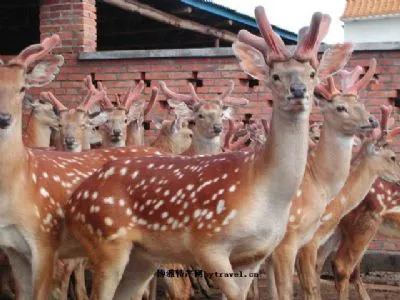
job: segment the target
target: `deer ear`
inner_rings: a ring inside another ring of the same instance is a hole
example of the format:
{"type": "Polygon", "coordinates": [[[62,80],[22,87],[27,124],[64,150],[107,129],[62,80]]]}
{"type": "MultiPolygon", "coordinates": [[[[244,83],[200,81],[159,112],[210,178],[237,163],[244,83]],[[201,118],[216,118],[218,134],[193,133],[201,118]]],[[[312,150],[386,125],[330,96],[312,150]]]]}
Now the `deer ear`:
{"type": "Polygon", "coordinates": [[[240,66],[244,72],[257,79],[261,81],[267,81],[268,67],[265,61],[264,55],[260,51],[249,45],[239,41],[235,41],[232,46],[233,51],[236,56],[240,61],[240,66]]]}
{"type": "Polygon", "coordinates": [[[344,67],[347,63],[351,56],[352,52],[354,48],[354,45],[350,43],[346,43],[342,44],[338,44],[326,50],[323,55],[319,64],[318,69],[318,77],[321,81],[334,74],[344,67]]]}
{"type": "Polygon", "coordinates": [[[27,94],[25,94],[23,101],[23,105],[24,109],[30,110],[34,108],[37,104],[31,95],[27,94]]]}
{"type": "Polygon", "coordinates": [[[27,89],[34,87],[41,87],[49,83],[54,80],[55,76],[59,73],[60,67],[64,64],[64,60],[63,56],[59,55],[55,55],[45,59],[41,60],[37,62],[32,66],[30,66],[25,76],[25,85],[27,89]]]}
{"type": "Polygon", "coordinates": [[[223,106],[222,107],[222,118],[225,119],[231,119],[233,115],[234,111],[232,107],[225,105],[223,106]]]}
{"type": "Polygon", "coordinates": [[[88,125],[93,128],[99,126],[103,125],[108,119],[108,113],[104,111],[101,112],[95,116],[91,118],[89,118],[88,125]]]}
{"type": "Polygon", "coordinates": [[[369,142],[368,146],[367,144],[367,148],[366,150],[368,155],[376,155],[378,151],[376,146],[375,143],[371,142],[369,142]]]}

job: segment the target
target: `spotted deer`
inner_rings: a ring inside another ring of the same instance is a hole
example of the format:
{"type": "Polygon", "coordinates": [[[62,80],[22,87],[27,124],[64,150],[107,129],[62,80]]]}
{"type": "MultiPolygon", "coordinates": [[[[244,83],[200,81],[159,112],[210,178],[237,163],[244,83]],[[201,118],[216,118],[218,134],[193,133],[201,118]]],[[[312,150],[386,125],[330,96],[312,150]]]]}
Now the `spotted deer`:
{"type": "MultiPolygon", "coordinates": [[[[276,289],[278,299],[291,299],[293,292],[292,278],[294,274],[295,261],[297,253],[312,237],[319,225],[326,206],[340,190],[344,184],[349,173],[354,134],[370,131],[378,126],[379,122],[367,111],[363,104],[358,101],[357,92],[368,84],[375,72],[376,62],[373,58],[369,70],[361,80],[354,81],[341,92],[335,86],[333,77],[328,77],[326,86],[323,82],[316,87],[316,93],[321,94],[320,106],[324,121],[319,143],[309,155],[303,181],[292,201],[289,220],[284,238],[273,252],[272,257],[276,289]]],[[[353,46],[349,44],[343,44],[344,48],[348,49],[348,54],[345,58],[346,62],[350,56],[353,46]]]]}
{"type": "MultiPolygon", "coordinates": [[[[310,28],[292,55],[285,47],[279,36],[274,33],[262,7],[256,7],[256,17],[263,39],[242,30],[232,48],[241,61],[242,68],[253,76],[266,82],[271,89],[274,101],[269,137],[263,147],[254,152],[233,152],[214,155],[138,158],[129,161],[120,159],[109,162],[95,172],[76,189],[69,201],[66,217],[67,228],[85,249],[94,269],[93,299],[126,299],[133,294],[140,294],[160,263],[179,262],[188,265],[198,263],[203,270],[210,273],[257,272],[261,263],[275,248],[284,234],[289,216],[290,203],[301,183],[307,161],[309,116],[311,111],[314,88],[323,73],[327,76],[341,68],[343,63],[340,57],[349,50],[345,47],[337,47],[318,64],[316,57],[319,45],[327,32],[330,18],[320,13],[314,14],[310,28]],[[84,195],[89,195],[89,201],[80,201],[84,195]],[[285,189],[281,188],[282,178],[285,178],[285,189]]],[[[252,277],[240,278],[217,276],[212,279],[228,299],[245,299],[252,277]]]]}
{"type": "Polygon", "coordinates": [[[138,101],[139,98],[144,89],[144,82],[140,81],[135,87],[134,83],[122,100],[116,94],[116,107],[106,94],[103,103],[103,105],[108,115],[107,121],[100,127],[100,131],[103,137],[103,145],[107,147],[123,147],[126,145],[144,145],[144,136],[143,125],[144,117],[149,113],[155,102],[159,90],[155,88],[152,89],[152,93],[148,103],[146,106],[144,101],[138,101]]]}
{"type": "Polygon", "coordinates": [[[232,105],[245,105],[248,103],[248,99],[238,98],[234,98],[230,96],[234,88],[234,82],[230,81],[229,87],[219,96],[215,99],[206,101],[201,99],[197,94],[193,85],[189,81],[188,85],[190,91],[190,95],[176,93],[167,88],[165,82],[161,81],[160,84],[160,88],[167,98],[177,101],[183,101],[191,109],[195,125],[191,128],[193,131],[193,137],[191,145],[188,150],[183,153],[185,155],[212,154],[222,153],[221,140],[221,134],[223,131],[223,119],[228,119],[232,113],[232,105]]]}
{"type": "Polygon", "coordinates": [[[24,99],[24,105],[25,109],[31,110],[29,118],[27,122],[26,129],[23,139],[26,146],[31,147],[49,147],[52,130],[58,130],[59,126],[58,117],[55,111],[53,106],[49,103],[45,103],[37,99],[34,100],[32,96],[26,95],[24,99]]]}
{"type": "Polygon", "coordinates": [[[374,183],[366,196],[358,206],[344,217],[339,223],[340,242],[337,251],[332,260],[332,266],[335,276],[335,285],[341,299],[349,299],[349,282],[352,282],[355,286],[360,299],[366,300],[370,299],[367,290],[362,281],[361,276],[360,264],[363,256],[377,232],[381,235],[390,238],[400,238],[400,222],[399,213],[400,201],[399,197],[400,193],[399,189],[398,182],[391,182],[379,177],[374,183]]]}
{"type": "Polygon", "coordinates": [[[60,140],[61,150],[75,152],[79,152],[90,149],[90,138],[92,130],[106,121],[107,117],[103,112],[93,118],[89,118],[89,109],[97,103],[103,100],[105,96],[105,91],[100,84],[101,89],[96,89],[93,84],[90,75],[84,78],[84,84],[88,90],[87,94],[81,104],[74,108],[69,109],[50,92],[42,92],[41,97],[55,106],[58,110],[60,115],[59,120],[60,140]]]}
{"type": "MultiPolygon", "coordinates": [[[[350,211],[356,207],[367,193],[373,183],[377,178],[382,176],[391,180],[400,180],[400,167],[396,161],[395,154],[392,150],[386,148],[389,140],[386,135],[387,131],[387,124],[390,108],[382,105],[381,131],[380,135],[375,134],[373,138],[367,140],[353,159],[350,173],[344,185],[337,195],[329,203],[320,219],[320,223],[319,227],[307,244],[299,251],[297,263],[298,274],[305,293],[305,299],[320,299],[319,282],[319,272],[321,271],[324,259],[317,258],[317,251],[333,234],[341,219],[350,211]]],[[[359,227],[356,230],[362,234],[359,227]]],[[[324,254],[325,256],[329,254],[330,251],[324,254]]]]}
{"type": "MultiPolygon", "coordinates": [[[[65,212],[64,207],[68,198],[77,185],[108,160],[120,157],[132,157],[138,155],[160,155],[160,151],[154,148],[138,147],[93,150],[85,153],[76,153],[27,148],[24,144],[22,136],[22,103],[25,91],[32,87],[42,87],[53,80],[63,63],[63,57],[49,53],[60,43],[59,35],[53,35],[38,44],[31,45],[23,50],[15,57],[6,62],[1,61],[0,66],[0,201],[0,247],[6,252],[13,270],[17,286],[17,299],[46,299],[51,289],[52,275],[58,248],[62,258],[66,258],[65,250],[58,247],[61,237],[65,212]]],[[[72,238],[66,244],[66,249],[73,246],[72,238]]]]}
{"type": "Polygon", "coordinates": [[[178,116],[173,120],[164,120],[159,126],[159,131],[158,135],[155,140],[151,143],[151,146],[159,149],[167,153],[180,154],[187,150],[190,146],[192,142],[193,132],[188,126],[188,123],[184,120],[183,120],[178,116]]]}

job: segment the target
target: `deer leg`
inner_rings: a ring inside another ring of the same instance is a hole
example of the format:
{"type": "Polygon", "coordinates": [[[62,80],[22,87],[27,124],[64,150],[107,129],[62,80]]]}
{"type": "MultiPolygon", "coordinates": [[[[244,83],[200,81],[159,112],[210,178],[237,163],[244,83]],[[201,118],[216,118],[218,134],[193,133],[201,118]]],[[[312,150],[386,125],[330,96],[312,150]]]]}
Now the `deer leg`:
{"type": "Polygon", "coordinates": [[[130,255],[129,260],[124,272],[121,280],[119,283],[115,293],[115,299],[128,300],[128,299],[137,300],[141,300],[145,291],[149,284],[153,276],[157,269],[157,265],[152,261],[151,261],[141,253],[137,250],[133,249],[130,255]]]}
{"type": "Polygon", "coordinates": [[[78,259],[76,266],[73,272],[74,273],[75,281],[75,289],[77,297],[77,300],[88,300],[87,292],[85,282],[85,270],[86,264],[85,259],[78,259]]]}
{"type": "Polygon", "coordinates": [[[154,275],[150,283],[150,287],[149,300],[156,300],[157,298],[157,277],[155,276],[154,275]]]}
{"type": "Polygon", "coordinates": [[[68,260],[64,260],[64,266],[62,272],[61,284],[60,289],[60,300],[67,300],[68,298],[68,294],[69,286],[71,275],[75,268],[76,264],[73,260],[72,260],[66,259],[68,260]]]}
{"type": "MultiPolygon", "coordinates": [[[[92,263],[93,269],[92,293],[90,299],[97,300],[108,300],[113,299],[117,287],[124,273],[124,270],[128,262],[130,253],[133,245],[129,242],[119,242],[113,241],[113,243],[107,243],[96,246],[96,251],[89,251],[89,257],[92,263]]],[[[116,298],[114,299],[129,299],[129,297],[123,298],[116,298]]]]}
{"type": "Polygon", "coordinates": [[[32,252],[32,256],[33,292],[33,299],[38,300],[48,299],[50,295],[53,285],[54,271],[56,263],[56,252],[48,245],[44,246],[46,247],[34,248],[32,252]]]}
{"type": "Polygon", "coordinates": [[[267,282],[268,289],[266,297],[267,300],[276,299],[277,299],[277,291],[275,281],[275,276],[273,266],[272,256],[269,256],[265,261],[266,272],[267,282]]]}
{"type": "Polygon", "coordinates": [[[358,263],[354,270],[350,280],[353,283],[358,294],[359,299],[364,300],[370,300],[370,298],[367,291],[365,286],[362,281],[361,276],[361,265],[362,264],[358,263]]]}
{"type": "Polygon", "coordinates": [[[283,300],[288,300],[292,298],[293,294],[293,282],[294,268],[297,249],[292,243],[288,242],[287,243],[281,244],[275,250],[272,255],[276,287],[277,289],[278,299],[283,300]]]}
{"type": "Polygon", "coordinates": [[[16,300],[27,300],[32,299],[32,280],[31,276],[32,272],[31,266],[28,260],[23,256],[19,253],[12,249],[6,249],[4,250],[8,257],[10,264],[12,268],[12,273],[14,274],[16,294],[15,297],[16,300]]]}
{"type": "Polygon", "coordinates": [[[241,290],[235,281],[234,277],[225,277],[224,274],[228,274],[233,273],[232,265],[229,260],[229,255],[224,251],[217,249],[198,249],[203,251],[198,251],[195,255],[196,259],[200,266],[202,270],[209,274],[213,275],[212,279],[217,286],[225,295],[229,300],[245,300],[247,291],[241,290]]]}
{"type": "Polygon", "coordinates": [[[304,292],[304,296],[306,300],[316,299],[320,299],[319,291],[319,287],[318,283],[319,279],[316,268],[317,253],[318,249],[316,244],[311,241],[298,251],[297,260],[296,266],[300,282],[304,292]]]}

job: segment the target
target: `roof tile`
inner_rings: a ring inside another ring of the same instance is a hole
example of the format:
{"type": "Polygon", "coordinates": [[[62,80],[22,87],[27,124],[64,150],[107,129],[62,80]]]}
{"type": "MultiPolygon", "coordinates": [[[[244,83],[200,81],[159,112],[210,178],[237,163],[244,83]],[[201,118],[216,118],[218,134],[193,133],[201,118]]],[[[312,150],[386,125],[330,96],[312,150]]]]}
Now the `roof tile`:
{"type": "Polygon", "coordinates": [[[355,18],[365,18],[377,16],[382,16],[395,15],[400,14],[400,0],[347,0],[346,7],[343,15],[341,19],[343,20],[347,20],[355,18]]]}

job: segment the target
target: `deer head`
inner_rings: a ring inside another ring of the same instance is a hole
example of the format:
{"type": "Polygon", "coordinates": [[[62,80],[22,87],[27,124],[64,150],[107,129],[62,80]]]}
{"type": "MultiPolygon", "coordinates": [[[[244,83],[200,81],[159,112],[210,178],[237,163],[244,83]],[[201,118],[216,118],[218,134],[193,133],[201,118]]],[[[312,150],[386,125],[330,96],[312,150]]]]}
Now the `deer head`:
{"type": "Polygon", "coordinates": [[[127,138],[127,132],[128,126],[131,126],[131,131],[139,132],[139,135],[143,134],[142,123],[143,125],[144,118],[150,111],[153,106],[158,94],[158,89],[153,86],[151,97],[146,107],[145,101],[139,101],[139,98],[144,88],[144,82],[140,81],[138,85],[132,84],[132,85],[128,93],[121,100],[119,95],[116,95],[116,105],[114,105],[107,95],[104,99],[103,106],[108,114],[108,118],[106,122],[102,127],[102,129],[105,133],[105,141],[107,146],[112,147],[121,147],[125,146],[127,138]]]}
{"type": "Polygon", "coordinates": [[[162,91],[168,99],[174,100],[169,102],[174,108],[181,100],[188,106],[191,111],[193,120],[195,124],[193,127],[193,133],[194,143],[198,143],[200,148],[202,147],[204,143],[211,143],[208,141],[218,139],[217,143],[218,149],[220,148],[219,143],[220,136],[223,131],[223,120],[230,118],[233,111],[232,108],[233,105],[246,105],[248,100],[240,98],[234,98],[230,96],[234,87],[234,82],[230,81],[228,88],[220,95],[214,99],[210,100],[202,100],[197,94],[193,86],[190,82],[188,83],[190,94],[188,95],[176,93],[167,88],[165,82],[161,81],[160,86],[162,91]],[[179,101],[175,103],[174,101],[179,101]]]}
{"type": "Polygon", "coordinates": [[[365,157],[370,164],[372,169],[374,168],[378,176],[384,179],[384,180],[393,182],[400,180],[400,166],[396,158],[395,152],[389,148],[389,146],[393,138],[400,133],[400,127],[395,127],[390,130],[389,128],[393,123],[393,119],[389,117],[394,107],[383,105],[380,107],[381,111],[381,117],[380,128],[375,129],[369,137],[364,139],[364,142],[359,152],[355,157],[352,164],[355,166],[360,162],[361,158],[365,157]]]}
{"type": "Polygon", "coordinates": [[[95,88],[92,83],[91,77],[87,76],[84,80],[85,85],[88,90],[87,95],[80,105],[73,109],[69,109],[62,104],[51,92],[42,92],[41,95],[42,99],[51,103],[59,110],[60,118],[59,126],[60,128],[60,138],[63,150],[77,152],[90,149],[90,137],[94,128],[104,123],[107,119],[107,115],[103,113],[97,114],[95,117],[89,118],[89,109],[96,103],[102,100],[106,93],[100,84],[100,89],[95,88]]]}
{"type": "Polygon", "coordinates": [[[51,103],[40,101],[42,100],[34,99],[32,96],[26,95],[23,102],[24,108],[31,111],[31,117],[42,126],[50,128],[54,130],[58,130],[59,126],[59,118],[56,111],[51,103]]]}
{"type": "Polygon", "coordinates": [[[241,30],[238,35],[238,39],[233,45],[233,51],[240,61],[241,68],[248,74],[266,83],[272,92],[274,101],[274,110],[287,115],[308,116],[311,111],[311,101],[314,88],[318,83],[318,79],[323,79],[343,67],[350,56],[352,47],[348,44],[338,45],[331,49],[321,62],[318,62],[317,53],[320,44],[327,33],[331,19],[328,15],[317,13],[313,15],[310,27],[303,30],[297,46],[293,54],[288,51],[280,37],[274,32],[265,14],[264,8],[260,6],[255,9],[255,15],[262,37],[256,36],[245,30],[241,30]]]}
{"type": "Polygon", "coordinates": [[[59,72],[59,68],[63,65],[64,60],[62,56],[58,55],[49,55],[49,52],[53,49],[60,43],[60,39],[57,34],[43,40],[41,44],[35,44],[28,47],[23,50],[15,57],[6,63],[0,60],[0,139],[12,136],[18,139],[22,139],[22,101],[25,95],[25,91],[32,87],[40,87],[45,85],[54,80],[55,76],[59,72]]]}
{"type": "Polygon", "coordinates": [[[359,80],[358,76],[354,78],[353,74],[363,69],[359,65],[350,72],[340,72],[342,91],[336,88],[333,77],[328,77],[326,83],[321,83],[315,87],[315,94],[319,94],[323,96],[319,101],[319,105],[324,116],[324,121],[329,127],[346,136],[351,136],[355,134],[359,134],[365,131],[370,131],[378,126],[379,122],[368,112],[363,103],[359,102],[358,92],[367,85],[373,76],[376,68],[376,59],[371,59],[368,72],[359,80]]]}

